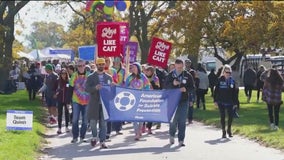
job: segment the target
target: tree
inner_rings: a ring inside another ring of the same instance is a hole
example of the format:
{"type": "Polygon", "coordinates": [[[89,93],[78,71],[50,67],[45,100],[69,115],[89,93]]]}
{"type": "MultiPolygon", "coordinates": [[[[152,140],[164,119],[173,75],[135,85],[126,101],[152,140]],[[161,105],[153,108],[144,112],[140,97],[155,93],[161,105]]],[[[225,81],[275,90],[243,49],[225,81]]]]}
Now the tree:
{"type": "Polygon", "coordinates": [[[26,36],[26,39],[30,41],[32,48],[36,48],[55,47],[62,47],[64,43],[63,37],[65,34],[63,25],[58,24],[54,22],[45,22],[41,21],[43,22],[34,22],[31,26],[33,30],[30,34],[26,36]]]}
{"type": "Polygon", "coordinates": [[[173,42],[173,52],[176,56],[183,55],[187,55],[192,61],[195,66],[198,60],[198,56],[199,50],[201,43],[203,24],[204,26],[204,20],[209,13],[209,1],[177,1],[174,7],[170,9],[165,10],[161,10],[156,14],[157,18],[163,20],[162,27],[159,31],[161,35],[163,35],[169,39],[173,42]]]}
{"type": "Polygon", "coordinates": [[[0,89],[4,89],[5,82],[8,77],[8,75],[9,69],[12,63],[12,48],[14,40],[14,31],[15,15],[30,1],[16,1],[13,0],[9,1],[1,1],[0,4],[0,16],[1,14],[0,21],[0,71],[1,74],[0,79],[0,89]]]}
{"type": "Polygon", "coordinates": [[[185,51],[190,54],[197,54],[200,47],[204,47],[213,46],[215,51],[213,55],[224,64],[229,64],[233,62],[238,68],[241,58],[245,55],[251,53],[259,53],[262,48],[275,48],[283,46],[283,33],[283,22],[279,19],[283,18],[283,3],[266,1],[251,1],[247,2],[227,1],[180,1],[175,4],[174,12],[176,16],[168,21],[164,26],[164,32],[169,35],[171,39],[175,42],[176,46],[180,51],[177,53],[181,53],[185,51]],[[223,48],[228,52],[223,58],[218,51],[219,46],[223,48]]]}
{"type": "Polygon", "coordinates": [[[17,54],[17,52],[23,51],[24,49],[24,48],[23,44],[18,41],[19,40],[14,40],[13,45],[12,55],[13,59],[18,59],[19,57],[17,54]]]}
{"type": "Polygon", "coordinates": [[[71,48],[76,51],[78,50],[78,47],[85,45],[91,45],[95,44],[95,28],[94,23],[95,18],[85,13],[83,17],[76,14],[73,15],[73,19],[69,22],[69,29],[63,37],[63,38],[65,42],[64,47],[71,48]]]}
{"type": "Polygon", "coordinates": [[[146,63],[152,37],[156,35],[160,29],[162,25],[151,25],[151,23],[154,23],[154,13],[159,10],[163,8],[166,9],[166,8],[169,4],[169,2],[165,1],[131,1],[131,4],[129,10],[130,33],[130,35],[135,35],[137,38],[140,47],[141,53],[141,63],[146,63]]]}
{"type": "Polygon", "coordinates": [[[240,55],[252,54],[256,54],[261,53],[266,54],[269,52],[262,52],[265,47],[269,49],[265,51],[274,51],[270,49],[271,47],[275,49],[284,46],[283,39],[278,36],[283,36],[283,22],[279,18],[284,16],[283,3],[281,4],[276,3],[269,1],[254,1],[252,2],[248,2],[236,3],[235,6],[238,10],[235,15],[233,19],[227,20],[222,28],[219,36],[223,43],[223,46],[227,48],[227,49],[236,53],[235,55],[239,55],[237,61],[240,59],[240,55]]]}

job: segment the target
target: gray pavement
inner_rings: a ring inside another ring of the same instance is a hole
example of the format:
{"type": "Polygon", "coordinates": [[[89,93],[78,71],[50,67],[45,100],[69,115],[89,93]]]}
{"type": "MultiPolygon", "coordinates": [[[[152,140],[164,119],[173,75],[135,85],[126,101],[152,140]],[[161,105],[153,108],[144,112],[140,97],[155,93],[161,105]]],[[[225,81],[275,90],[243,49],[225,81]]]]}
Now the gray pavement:
{"type": "Polygon", "coordinates": [[[156,160],[185,160],[189,159],[194,160],[284,160],[284,152],[275,149],[269,148],[259,145],[259,144],[242,137],[234,135],[234,138],[221,139],[221,131],[211,126],[205,126],[201,123],[195,122],[187,127],[186,132],[185,147],[179,147],[177,142],[173,145],[169,145],[168,124],[163,124],[160,130],[154,130],[154,135],[143,134],[141,141],[134,141],[134,136],[132,124],[127,124],[123,126],[123,135],[111,135],[111,141],[106,144],[110,147],[107,149],[100,149],[99,146],[91,147],[90,143],[91,133],[87,132],[88,143],[82,143],[70,144],[72,137],[71,133],[65,133],[63,128],[63,134],[59,135],[56,134],[57,129],[56,127],[49,129],[46,139],[48,143],[44,150],[47,154],[42,156],[40,159],[45,160],[63,160],[61,159],[68,160],[92,160],[96,159],[103,160],[156,160]]]}

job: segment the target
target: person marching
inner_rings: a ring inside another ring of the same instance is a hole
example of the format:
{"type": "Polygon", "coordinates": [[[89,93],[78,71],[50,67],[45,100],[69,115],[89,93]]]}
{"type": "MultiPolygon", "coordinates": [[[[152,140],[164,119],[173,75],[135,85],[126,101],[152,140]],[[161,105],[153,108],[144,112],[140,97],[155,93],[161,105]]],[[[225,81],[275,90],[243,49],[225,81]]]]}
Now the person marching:
{"type": "Polygon", "coordinates": [[[88,76],[86,84],[86,90],[90,95],[90,99],[88,104],[87,113],[88,120],[90,120],[90,124],[92,132],[93,137],[91,141],[91,146],[95,146],[97,142],[97,137],[99,137],[100,146],[102,150],[103,149],[108,148],[105,143],[106,139],[107,129],[107,123],[105,119],[104,118],[101,99],[100,98],[100,92],[99,92],[102,87],[102,85],[110,85],[112,82],[112,78],[109,74],[104,71],[105,65],[106,63],[104,58],[97,58],[96,60],[97,70],[88,76]],[[97,129],[97,125],[99,122],[99,135],[97,129]]]}
{"type": "MultiPolygon", "coordinates": [[[[152,66],[147,66],[145,70],[145,74],[150,82],[151,86],[151,89],[158,90],[156,89],[160,89],[160,82],[158,77],[155,73],[155,68],[152,66]]],[[[149,134],[153,134],[152,131],[152,126],[153,122],[147,122],[146,126],[147,128],[147,133],[149,134]]]]}
{"type": "MultiPolygon", "coordinates": [[[[142,68],[140,63],[136,62],[135,62],[130,66],[131,74],[128,75],[125,82],[125,87],[137,89],[145,89],[149,90],[150,88],[150,83],[148,79],[142,72],[142,68]]],[[[140,138],[142,133],[141,132],[143,122],[135,122],[133,123],[135,134],[135,139],[137,142],[140,138]]]]}
{"type": "MultiPolygon", "coordinates": [[[[125,76],[126,72],[124,66],[123,68],[122,60],[122,56],[119,56],[114,58],[112,69],[113,67],[116,71],[117,75],[117,86],[124,86],[124,79],[126,75],[125,76]]],[[[122,128],[122,123],[124,122],[118,121],[114,122],[112,122],[112,128],[116,133],[116,135],[120,135],[123,133],[121,132],[120,132],[122,128]]]]}
{"type": "Polygon", "coordinates": [[[214,102],[215,106],[219,108],[221,125],[222,129],[222,138],[226,138],[225,119],[225,111],[227,111],[228,115],[228,120],[227,133],[229,137],[233,137],[231,130],[232,123],[233,119],[233,106],[237,104],[238,99],[235,87],[235,83],[232,77],[231,76],[232,70],[230,66],[226,64],[224,66],[214,91],[214,102]]]}
{"type": "Polygon", "coordinates": [[[192,89],[193,91],[194,87],[194,81],[192,75],[187,71],[182,68],[184,68],[184,64],[182,60],[176,58],[175,63],[175,69],[171,72],[168,75],[165,80],[165,89],[181,88],[180,89],[181,93],[182,92],[180,100],[173,118],[173,120],[170,124],[169,130],[170,138],[170,144],[174,144],[174,140],[176,132],[177,127],[178,129],[178,138],[179,146],[183,147],[184,145],[185,147],[184,141],[185,137],[186,123],[188,110],[188,106],[192,106],[192,96],[190,95],[192,89]]]}
{"type": "Polygon", "coordinates": [[[73,89],[72,101],[73,105],[72,129],[72,133],[73,137],[71,143],[76,143],[78,140],[79,135],[80,137],[80,141],[82,142],[86,142],[85,135],[86,135],[87,125],[87,115],[86,111],[87,105],[89,101],[89,93],[85,91],[85,86],[89,73],[85,71],[85,63],[82,59],[77,62],[77,66],[78,70],[72,74],[71,79],[70,77],[69,85],[74,88],[73,89]],[[79,133],[79,125],[80,113],[82,116],[82,121],[80,131],[79,133]]]}
{"type": "Polygon", "coordinates": [[[46,86],[44,90],[45,94],[46,104],[48,108],[49,114],[49,123],[52,124],[56,124],[57,122],[57,112],[56,101],[57,103],[55,96],[56,90],[58,86],[57,79],[58,81],[58,76],[53,70],[53,68],[51,64],[46,64],[45,67],[45,69],[48,75],[47,76],[45,79],[45,84],[46,86]]]}
{"type": "Polygon", "coordinates": [[[63,109],[64,107],[65,119],[65,132],[69,132],[70,131],[68,127],[69,125],[69,121],[70,117],[68,105],[71,103],[71,99],[72,91],[71,87],[69,87],[69,76],[66,68],[62,68],[60,72],[59,71],[58,87],[56,91],[57,106],[58,116],[58,129],[57,134],[61,134],[63,132],[61,131],[62,125],[62,121],[63,109]]]}
{"type": "MultiPolygon", "coordinates": [[[[115,70],[112,66],[111,68],[112,60],[110,57],[104,57],[105,61],[105,64],[104,71],[109,74],[112,78],[112,82],[115,83],[119,82],[118,81],[118,75],[116,69],[115,70]]],[[[112,122],[108,121],[107,124],[107,128],[106,139],[109,140],[112,129],[112,122]]]]}
{"type": "Polygon", "coordinates": [[[283,102],[282,99],[282,95],[283,85],[284,81],[283,78],[277,69],[270,69],[269,72],[268,77],[265,79],[264,84],[262,95],[262,99],[266,102],[269,116],[270,126],[272,130],[277,130],[279,129],[278,124],[279,126],[279,115],[280,107],[283,102]]]}

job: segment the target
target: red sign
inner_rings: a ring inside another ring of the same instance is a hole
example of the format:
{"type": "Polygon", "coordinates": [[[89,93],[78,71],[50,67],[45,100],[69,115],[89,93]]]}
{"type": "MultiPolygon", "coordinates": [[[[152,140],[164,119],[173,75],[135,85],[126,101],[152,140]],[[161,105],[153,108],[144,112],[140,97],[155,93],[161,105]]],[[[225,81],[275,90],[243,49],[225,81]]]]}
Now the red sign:
{"type": "Polygon", "coordinates": [[[114,57],[119,56],[122,52],[122,47],[120,43],[120,25],[114,22],[99,22],[101,23],[97,23],[97,39],[98,53],[98,57],[114,57]]]}
{"type": "Polygon", "coordinates": [[[127,43],[129,40],[129,23],[127,22],[117,22],[120,26],[120,44],[122,44],[122,45],[127,43]]]}
{"type": "Polygon", "coordinates": [[[152,40],[150,51],[147,62],[150,64],[157,66],[159,66],[163,68],[166,68],[170,53],[171,49],[171,43],[155,37],[152,40]]]}

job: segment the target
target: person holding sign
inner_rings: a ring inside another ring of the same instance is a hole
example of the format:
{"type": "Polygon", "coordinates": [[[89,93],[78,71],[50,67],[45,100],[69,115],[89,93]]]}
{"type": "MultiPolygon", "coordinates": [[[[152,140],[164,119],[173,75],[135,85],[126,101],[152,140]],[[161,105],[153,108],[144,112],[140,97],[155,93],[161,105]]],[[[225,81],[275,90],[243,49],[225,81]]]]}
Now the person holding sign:
{"type": "Polygon", "coordinates": [[[178,136],[179,146],[185,146],[184,142],[185,136],[186,122],[188,110],[188,106],[191,105],[192,107],[192,101],[191,97],[193,97],[188,93],[193,93],[190,91],[194,89],[194,83],[192,75],[188,72],[183,69],[184,68],[184,64],[182,60],[176,58],[175,63],[175,69],[169,73],[165,80],[165,88],[168,89],[179,88],[182,93],[178,106],[173,118],[172,123],[171,121],[169,130],[170,138],[170,144],[174,144],[176,131],[176,128],[178,128],[178,136]]]}
{"type": "MultiPolygon", "coordinates": [[[[125,83],[125,87],[137,89],[145,89],[149,90],[150,88],[150,83],[148,79],[142,72],[142,68],[140,63],[136,62],[134,62],[130,67],[131,73],[126,79],[125,83]]],[[[139,140],[141,136],[141,130],[143,122],[135,122],[133,123],[134,127],[135,135],[135,140],[139,140]]]]}

